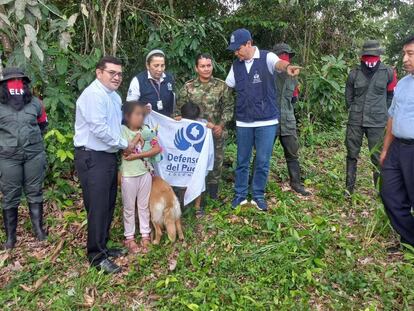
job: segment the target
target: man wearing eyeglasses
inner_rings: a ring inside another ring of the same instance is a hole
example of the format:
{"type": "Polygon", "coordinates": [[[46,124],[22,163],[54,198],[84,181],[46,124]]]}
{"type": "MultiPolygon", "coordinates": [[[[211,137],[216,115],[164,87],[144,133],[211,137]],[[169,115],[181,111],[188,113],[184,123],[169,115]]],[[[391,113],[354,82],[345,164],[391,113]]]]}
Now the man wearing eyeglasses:
{"type": "Polygon", "coordinates": [[[122,82],[122,65],[120,60],[114,57],[106,56],[101,59],[96,67],[96,78],[82,93],[76,103],[76,113],[74,142],[75,148],[75,165],[80,181],[83,193],[83,198],[88,220],[87,255],[91,265],[108,273],[117,273],[121,269],[110,258],[118,257],[124,254],[123,250],[117,249],[108,249],[106,245],[109,239],[109,231],[114,213],[117,191],[117,153],[121,148],[127,154],[133,151],[134,146],[121,137],[121,130],[122,114],[121,109],[122,101],[116,91],[122,82]]]}

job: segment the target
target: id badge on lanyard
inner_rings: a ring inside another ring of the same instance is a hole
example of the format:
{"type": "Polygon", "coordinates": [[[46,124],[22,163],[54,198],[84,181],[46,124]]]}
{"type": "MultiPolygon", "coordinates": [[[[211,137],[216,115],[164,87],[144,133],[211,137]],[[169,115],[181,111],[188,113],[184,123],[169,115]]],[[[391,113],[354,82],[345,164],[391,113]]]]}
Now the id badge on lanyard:
{"type": "Polygon", "coordinates": [[[163,104],[162,100],[158,100],[157,103],[157,109],[159,110],[163,110],[163,104]]]}
{"type": "Polygon", "coordinates": [[[158,89],[154,83],[155,82],[151,80],[151,85],[152,85],[154,89],[157,94],[158,98],[157,103],[157,110],[163,110],[163,103],[161,99],[160,95],[161,89],[160,91],[161,86],[160,83],[157,83],[158,87],[158,89]]]}

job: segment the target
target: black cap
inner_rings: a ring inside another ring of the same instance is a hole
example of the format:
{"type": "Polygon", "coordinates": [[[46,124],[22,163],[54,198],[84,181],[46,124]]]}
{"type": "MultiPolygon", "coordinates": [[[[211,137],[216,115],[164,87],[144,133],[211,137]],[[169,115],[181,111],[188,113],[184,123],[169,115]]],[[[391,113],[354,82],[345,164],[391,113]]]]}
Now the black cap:
{"type": "Polygon", "coordinates": [[[380,47],[380,44],[378,40],[368,40],[364,42],[360,55],[366,55],[379,56],[383,54],[384,54],[384,49],[380,47]]]}
{"type": "Polygon", "coordinates": [[[23,70],[17,67],[7,67],[9,68],[4,68],[3,71],[2,75],[0,75],[0,82],[6,81],[12,79],[24,78],[25,80],[26,78],[29,83],[31,81],[29,77],[25,74],[23,70]]]}
{"type": "Polygon", "coordinates": [[[289,54],[291,57],[295,56],[295,53],[289,45],[285,43],[278,43],[273,46],[273,50],[275,54],[279,55],[285,53],[289,54]]]}

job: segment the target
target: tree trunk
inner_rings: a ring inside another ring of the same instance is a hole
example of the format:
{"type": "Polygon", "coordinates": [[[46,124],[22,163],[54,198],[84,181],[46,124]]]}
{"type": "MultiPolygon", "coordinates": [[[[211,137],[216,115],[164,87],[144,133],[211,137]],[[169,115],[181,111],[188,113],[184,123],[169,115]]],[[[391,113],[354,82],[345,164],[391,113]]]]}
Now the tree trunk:
{"type": "MultiPolygon", "coordinates": [[[[3,49],[5,53],[9,53],[12,52],[13,49],[9,38],[6,33],[2,33],[0,30],[0,40],[3,47],[3,49]]],[[[7,26],[3,20],[1,18],[0,21],[0,29],[6,29],[7,27],[7,26]]],[[[3,5],[0,5],[0,13],[7,15],[6,13],[3,5]]]]}
{"type": "Polygon", "coordinates": [[[174,15],[174,0],[168,0],[169,5],[171,12],[172,15],[174,15]]]}
{"type": "Polygon", "coordinates": [[[108,8],[112,0],[107,0],[105,4],[104,11],[103,10],[102,25],[102,49],[103,55],[106,55],[106,49],[105,42],[106,30],[107,32],[106,25],[108,8]]]}
{"type": "Polygon", "coordinates": [[[116,10],[115,17],[115,21],[113,29],[112,48],[112,55],[116,56],[117,48],[117,39],[120,26],[119,23],[121,16],[122,10],[121,8],[122,0],[117,0],[116,10]]]}

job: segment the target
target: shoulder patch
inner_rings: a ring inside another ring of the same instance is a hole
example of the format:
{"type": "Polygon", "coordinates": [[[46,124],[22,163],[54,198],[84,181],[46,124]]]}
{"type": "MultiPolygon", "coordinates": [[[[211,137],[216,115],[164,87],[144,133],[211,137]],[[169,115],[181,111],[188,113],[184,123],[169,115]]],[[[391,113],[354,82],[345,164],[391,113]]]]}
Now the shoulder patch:
{"type": "Polygon", "coordinates": [[[185,82],[185,86],[186,85],[190,84],[194,82],[194,79],[190,79],[192,80],[187,80],[189,81],[185,82]]]}
{"type": "Polygon", "coordinates": [[[221,83],[226,84],[224,80],[218,78],[214,78],[217,82],[221,83]]]}

